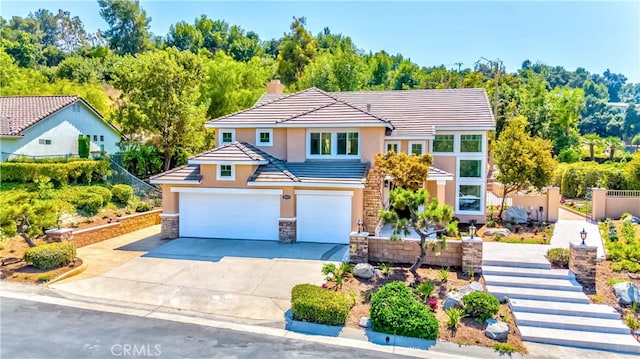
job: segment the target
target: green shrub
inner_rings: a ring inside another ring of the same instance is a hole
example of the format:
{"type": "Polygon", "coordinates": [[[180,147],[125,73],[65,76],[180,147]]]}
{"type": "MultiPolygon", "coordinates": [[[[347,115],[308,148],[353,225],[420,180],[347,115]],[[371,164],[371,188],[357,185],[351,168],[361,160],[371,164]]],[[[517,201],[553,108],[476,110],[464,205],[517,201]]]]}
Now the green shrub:
{"type": "Polygon", "coordinates": [[[103,197],[96,193],[88,192],[84,192],[74,199],[73,198],[73,203],[77,210],[85,211],[88,215],[93,215],[97,214],[103,205],[103,197]]]}
{"type": "Polygon", "coordinates": [[[428,307],[416,300],[411,289],[402,282],[393,282],[384,286],[373,295],[371,301],[370,315],[372,326],[374,330],[382,333],[421,338],[433,340],[437,338],[439,330],[439,324],[435,316],[428,307]]]}
{"type": "Polygon", "coordinates": [[[89,137],[83,135],[79,135],[78,138],[78,156],[81,158],[88,158],[90,153],[90,141],[89,137]]]}
{"type": "Polygon", "coordinates": [[[60,242],[58,243],[53,243],[40,245],[26,250],[23,257],[24,261],[31,263],[35,268],[45,270],[56,268],[67,265],[76,257],[76,249],[74,244],[70,242],[60,242]]]}
{"type": "Polygon", "coordinates": [[[340,293],[309,284],[300,284],[293,287],[291,296],[292,310],[294,319],[297,320],[329,325],[343,325],[346,321],[350,307],[349,301],[345,296],[340,293]]]}
{"type": "Polygon", "coordinates": [[[498,313],[500,302],[493,295],[483,292],[473,292],[463,297],[463,302],[466,314],[473,318],[477,318],[479,321],[483,322],[487,319],[491,318],[498,313]]]}
{"type": "Polygon", "coordinates": [[[592,162],[576,162],[578,163],[561,164],[555,169],[553,184],[560,187],[560,193],[569,198],[583,198],[588,188],[593,187],[602,187],[610,189],[631,189],[632,180],[623,172],[624,164],[599,164],[592,162]]]}
{"type": "Polygon", "coordinates": [[[136,212],[146,212],[151,210],[152,208],[153,207],[149,204],[144,202],[141,202],[137,203],[135,208],[136,212]]]}
{"type": "Polygon", "coordinates": [[[66,163],[33,163],[11,162],[4,162],[0,163],[0,182],[18,182],[25,183],[34,182],[37,178],[44,177],[49,177],[54,184],[81,183],[89,183],[100,180],[109,173],[110,167],[109,160],[94,161],[90,160],[79,160],[66,163]]]}
{"type": "Polygon", "coordinates": [[[126,204],[133,199],[134,193],[132,186],[122,184],[114,185],[111,191],[113,199],[118,202],[122,204],[126,204]]]}
{"type": "Polygon", "coordinates": [[[493,345],[493,349],[497,352],[501,354],[509,354],[513,353],[517,350],[516,349],[513,345],[506,343],[497,343],[493,345]]]}
{"type": "Polygon", "coordinates": [[[563,268],[568,268],[569,260],[569,249],[563,248],[552,248],[547,251],[547,258],[552,265],[557,266],[563,268]]]}
{"type": "Polygon", "coordinates": [[[418,284],[416,288],[418,292],[424,301],[426,301],[432,294],[435,289],[435,285],[431,282],[430,281],[426,281],[418,284]]]}
{"type": "Polygon", "coordinates": [[[101,196],[103,200],[103,206],[107,204],[108,204],[112,197],[111,191],[108,188],[100,186],[92,186],[87,188],[88,192],[97,194],[101,196]]]}
{"type": "Polygon", "coordinates": [[[571,148],[566,148],[560,151],[558,155],[558,161],[560,162],[569,163],[573,163],[577,162],[581,160],[581,153],[578,149],[569,147],[571,148]]]}
{"type": "Polygon", "coordinates": [[[445,309],[445,313],[448,317],[447,324],[450,329],[455,330],[457,327],[461,319],[466,316],[464,310],[465,309],[453,307],[446,310],[445,309]]]}

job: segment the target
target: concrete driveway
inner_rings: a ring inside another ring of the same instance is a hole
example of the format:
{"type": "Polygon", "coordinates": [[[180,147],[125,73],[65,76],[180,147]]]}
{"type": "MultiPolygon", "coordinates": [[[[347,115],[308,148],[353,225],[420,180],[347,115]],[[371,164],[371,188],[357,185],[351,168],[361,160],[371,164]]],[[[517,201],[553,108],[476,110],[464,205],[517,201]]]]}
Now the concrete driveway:
{"type": "Polygon", "coordinates": [[[179,238],[151,250],[143,255],[95,277],[53,284],[50,288],[79,295],[164,307],[168,309],[209,314],[213,316],[244,323],[280,325],[284,320],[284,312],[290,308],[290,291],[293,286],[300,283],[322,284],[323,276],[320,272],[322,264],[330,261],[339,262],[345,259],[348,254],[348,245],[308,243],[286,244],[261,241],[218,239],[179,238]]]}

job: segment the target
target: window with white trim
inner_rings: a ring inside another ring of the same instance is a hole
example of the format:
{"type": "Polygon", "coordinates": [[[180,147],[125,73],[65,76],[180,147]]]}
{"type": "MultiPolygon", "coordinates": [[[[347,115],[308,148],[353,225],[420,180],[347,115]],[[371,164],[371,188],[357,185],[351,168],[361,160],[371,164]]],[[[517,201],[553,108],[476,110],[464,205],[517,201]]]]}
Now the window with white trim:
{"type": "Polygon", "coordinates": [[[396,153],[396,154],[400,152],[400,143],[398,142],[388,142],[386,143],[385,152],[387,152],[387,153],[392,151],[396,153]]]}
{"type": "Polygon", "coordinates": [[[458,187],[458,210],[460,211],[477,212],[481,211],[481,199],[482,185],[478,184],[460,184],[458,187]]]}
{"type": "Polygon", "coordinates": [[[273,144],[273,130],[271,129],[260,129],[256,130],[256,144],[259,146],[272,146],[273,144]]]}
{"type": "Polygon", "coordinates": [[[323,158],[328,158],[332,157],[339,158],[358,158],[359,154],[359,133],[355,131],[312,131],[308,133],[308,157],[323,158]]]}
{"type": "Polygon", "coordinates": [[[479,160],[473,159],[460,159],[459,162],[459,176],[463,178],[482,178],[482,160],[478,159],[479,160]]]}
{"type": "Polygon", "coordinates": [[[39,139],[39,144],[42,145],[51,145],[51,139],[39,139]]]}
{"type": "Polygon", "coordinates": [[[98,135],[93,135],[93,141],[97,141],[98,139],[98,135]]]}
{"type": "Polygon", "coordinates": [[[425,144],[424,142],[409,142],[409,154],[413,155],[417,155],[419,156],[424,154],[425,144]]]}
{"type": "Polygon", "coordinates": [[[472,134],[464,135],[464,134],[460,136],[460,152],[466,152],[477,153],[482,152],[482,148],[483,136],[480,134],[472,134]]]}
{"type": "Polygon", "coordinates": [[[230,143],[235,141],[235,131],[233,130],[220,130],[220,145],[222,145],[230,143]]]}
{"type": "Polygon", "coordinates": [[[359,134],[356,132],[337,132],[337,154],[342,155],[357,156],[359,144],[358,140],[359,134]]]}
{"type": "Polygon", "coordinates": [[[217,180],[235,180],[235,166],[231,164],[221,164],[216,167],[218,167],[217,176],[217,180]]]}
{"type": "Polygon", "coordinates": [[[432,152],[437,153],[454,153],[454,134],[445,134],[443,135],[436,135],[433,141],[433,147],[432,152]]]}

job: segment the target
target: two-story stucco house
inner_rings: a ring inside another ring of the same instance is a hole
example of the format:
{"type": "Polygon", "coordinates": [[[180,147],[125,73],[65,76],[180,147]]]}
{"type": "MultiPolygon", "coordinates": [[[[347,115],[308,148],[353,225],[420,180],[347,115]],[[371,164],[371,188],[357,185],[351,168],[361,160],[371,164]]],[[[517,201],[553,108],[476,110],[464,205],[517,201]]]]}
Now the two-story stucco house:
{"type": "Polygon", "coordinates": [[[163,186],[163,201],[162,230],[165,237],[206,237],[308,242],[348,243],[350,232],[358,229],[358,222],[362,222],[365,231],[374,233],[380,229],[378,216],[384,184],[373,168],[375,154],[387,151],[406,152],[412,154],[433,153],[434,160],[426,187],[432,196],[455,207],[456,217],[463,221],[474,219],[484,222],[488,132],[495,129],[495,123],[485,91],[481,89],[427,90],[328,93],[313,88],[291,94],[281,94],[281,85],[272,82],[267,86],[269,93],[262,96],[252,108],[211,120],[204,125],[217,130],[218,148],[192,157],[187,165],[153,177],[151,182],[163,186]]]}
{"type": "Polygon", "coordinates": [[[120,140],[121,136],[118,130],[104,119],[89,103],[77,96],[1,96],[0,101],[0,147],[2,154],[2,161],[21,155],[38,157],[74,155],[78,153],[78,135],[89,136],[91,152],[98,152],[115,153],[118,149],[117,145],[120,140]]]}

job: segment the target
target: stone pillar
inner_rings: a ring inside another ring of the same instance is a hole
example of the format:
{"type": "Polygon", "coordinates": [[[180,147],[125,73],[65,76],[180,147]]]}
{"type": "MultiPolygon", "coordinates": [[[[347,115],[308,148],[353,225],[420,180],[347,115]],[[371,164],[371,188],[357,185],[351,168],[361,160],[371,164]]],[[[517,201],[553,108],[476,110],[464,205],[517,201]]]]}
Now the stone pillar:
{"type": "Polygon", "coordinates": [[[594,289],[596,280],[596,268],[597,246],[589,246],[578,244],[570,243],[569,262],[569,268],[575,275],[577,281],[584,286],[594,289]]]}
{"type": "Polygon", "coordinates": [[[363,217],[364,230],[376,234],[377,228],[380,222],[379,213],[382,207],[381,202],[382,185],[383,183],[380,175],[378,171],[374,169],[370,169],[367,178],[365,186],[363,190],[363,209],[364,219],[363,217]]]}
{"type": "Polygon", "coordinates": [[[547,208],[544,209],[546,213],[546,222],[557,222],[560,202],[560,198],[559,187],[547,187],[547,208]]]}
{"type": "Polygon", "coordinates": [[[437,180],[437,190],[436,199],[437,197],[439,203],[442,204],[446,203],[445,191],[446,185],[446,180],[439,180],[441,179],[437,180]]]}
{"type": "Polygon", "coordinates": [[[295,218],[281,218],[279,221],[279,243],[296,243],[297,239],[297,224],[295,218]]]}
{"type": "Polygon", "coordinates": [[[73,228],[63,228],[59,229],[57,228],[55,229],[45,230],[45,240],[47,243],[58,242],[67,242],[72,240],[73,236],[73,228]]]}
{"type": "Polygon", "coordinates": [[[350,232],[350,263],[368,263],[368,238],[369,232],[350,232]]]}
{"type": "Polygon", "coordinates": [[[474,273],[479,274],[482,272],[483,241],[481,238],[476,237],[472,239],[469,237],[463,237],[462,242],[462,269],[464,273],[470,270],[468,269],[473,269],[474,273]]]}
{"type": "Polygon", "coordinates": [[[607,189],[601,188],[592,188],[592,201],[591,220],[598,221],[602,220],[606,218],[606,199],[607,189]]]}
{"type": "Polygon", "coordinates": [[[161,224],[161,239],[174,239],[179,237],[179,214],[160,214],[161,224]]]}

